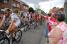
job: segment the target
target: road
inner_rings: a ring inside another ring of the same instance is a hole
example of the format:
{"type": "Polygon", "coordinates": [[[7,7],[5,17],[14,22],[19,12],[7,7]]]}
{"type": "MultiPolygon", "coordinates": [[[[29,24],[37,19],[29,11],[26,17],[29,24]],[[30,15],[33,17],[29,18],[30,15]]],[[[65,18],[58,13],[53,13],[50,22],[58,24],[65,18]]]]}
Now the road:
{"type": "MultiPolygon", "coordinates": [[[[28,30],[27,32],[23,32],[23,36],[19,44],[46,44],[46,39],[43,35],[44,28],[44,24],[40,26],[35,29],[28,30]]],[[[18,43],[17,42],[17,44],[18,44],[18,43]]]]}

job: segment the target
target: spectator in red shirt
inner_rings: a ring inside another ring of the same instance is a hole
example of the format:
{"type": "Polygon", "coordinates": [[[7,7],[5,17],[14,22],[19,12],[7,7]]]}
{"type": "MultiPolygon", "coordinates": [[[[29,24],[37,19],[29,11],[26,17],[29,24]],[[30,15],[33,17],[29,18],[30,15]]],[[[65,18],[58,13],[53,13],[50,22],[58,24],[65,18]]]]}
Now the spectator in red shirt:
{"type": "Polygon", "coordinates": [[[48,27],[49,33],[55,24],[56,25],[57,25],[56,14],[52,15],[54,14],[48,14],[48,16],[44,16],[45,20],[46,19],[48,26],[48,27]]]}
{"type": "Polygon", "coordinates": [[[48,26],[50,32],[52,28],[54,28],[55,25],[57,25],[57,19],[56,14],[50,16],[52,17],[49,19],[48,26]]]}

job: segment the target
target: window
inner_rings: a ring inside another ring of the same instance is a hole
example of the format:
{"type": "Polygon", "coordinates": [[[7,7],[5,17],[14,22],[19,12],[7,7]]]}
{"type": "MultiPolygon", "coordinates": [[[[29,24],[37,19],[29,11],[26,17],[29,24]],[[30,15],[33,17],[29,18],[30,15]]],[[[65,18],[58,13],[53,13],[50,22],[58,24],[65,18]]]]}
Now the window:
{"type": "Polygon", "coordinates": [[[16,7],[16,4],[14,3],[11,5],[14,7],[16,7]]]}
{"type": "Polygon", "coordinates": [[[3,2],[5,0],[0,0],[0,2],[3,2]]]}
{"type": "Polygon", "coordinates": [[[18,7],[20,8],[20,5],[18,3],[17,6],[18,7]]]}
{"type": "Polygon", "coordinates": [[[8,0],[0,0],[1,3],[8,3],[10,1],[8,0]]]}
{"type": "Polygon", "coordinates": [[[2,2],[7,3],[9,2],[9,0],[5,0],[2,2]]]}

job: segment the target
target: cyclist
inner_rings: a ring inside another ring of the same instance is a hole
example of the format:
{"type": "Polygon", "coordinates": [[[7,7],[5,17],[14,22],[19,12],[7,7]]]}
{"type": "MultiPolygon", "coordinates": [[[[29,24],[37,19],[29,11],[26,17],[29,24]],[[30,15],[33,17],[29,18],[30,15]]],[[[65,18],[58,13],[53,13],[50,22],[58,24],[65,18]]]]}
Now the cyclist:
{"type": "Polygon", "coordinates": [[[1,30],[5,19],[4,12],[2,11],[0,11],[0,28],[1,30]]]}
{"type": "Polygon", "coordinates": [[[6,12],[7,13],[6,17],[9,18],[10,16],[10,23],[8,29],[7,28],[6,33],[15,32],[17,27],[20,25],[20,21],[19,17],[15,14],[15,10],[13,13],[10,9],[7,9],[6,12]]]}

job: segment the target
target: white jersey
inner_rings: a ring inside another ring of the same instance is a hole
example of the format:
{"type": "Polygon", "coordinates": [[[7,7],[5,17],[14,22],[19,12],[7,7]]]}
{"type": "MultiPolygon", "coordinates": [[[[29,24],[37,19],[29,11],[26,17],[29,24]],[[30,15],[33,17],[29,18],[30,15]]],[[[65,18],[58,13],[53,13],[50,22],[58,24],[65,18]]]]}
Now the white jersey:
{"type": "Polygon", "coordinates": [[[27,12],[23,12],[23,16],[27,16],[27,12]]]}
{"type": "Polygon", "coordinates": [[[20,24],[20,20],[18,16],[14,13],[12,13],[11,15],[10,13],[11,20],[16,22],[16,26],[19,26],[20,24]]]}
{"type": "Polygon", "coordinates": [[[29,16],[28,15],[29,18],[29,22],[31,18],[31,17],[30,13],[29,16]]]}

